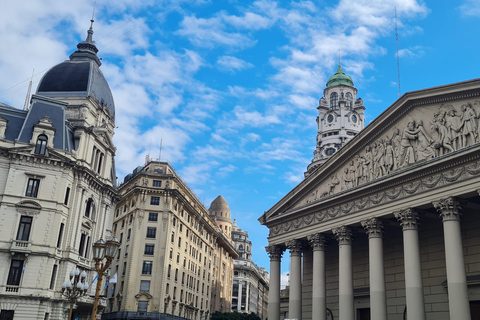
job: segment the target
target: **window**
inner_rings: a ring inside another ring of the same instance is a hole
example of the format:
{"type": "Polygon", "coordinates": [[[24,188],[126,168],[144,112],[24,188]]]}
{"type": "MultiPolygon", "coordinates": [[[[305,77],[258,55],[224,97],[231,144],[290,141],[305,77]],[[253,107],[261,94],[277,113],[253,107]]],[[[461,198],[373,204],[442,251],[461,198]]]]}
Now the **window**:
{"type": "Polygon", "coordinates": [[[90,217],[93,210],[93,199],[91,198],[89,198],[87,202],[84,215],[87,217],[90,217]]]}
{"type": "Polygon", "coordinates": [[[11,263],[8,277],[7,281],[7,285],[13,285],[18,286],[20,283],[21,276],[23,268],[24,261],[22,260],[12,260],[11,263]]]}
{"type": "Polygon", "coordinates": [[[330,109],[333,110],[338,108],[338,94],[335,92],[333,92],[330,96],[330,109]]]}
{"type": "Polygon", "coordinates": [[[327,148],[329,149],[326,149],[325,154],[328,156],[333,155],[335,153],[335,149],[331,148],[327,148]]]}
{"type": "MultiPolygon", "coordinates": [[[[123,275],[125,275],[127,267],[127,262],[125,261],[123,265],[122,274],[123,275]]],[[[122,281],[122,285],[120,290],[124,289],[123,288],[123,283],[122,281]]]]}
{"type": "Polygon", "coordinates": [[[39,186],[40,180],[38,179],[29,178],[26,192],[26,196],[29,197],[37,197],[39,186]]]}
{"type": "Polygon", "coordinates": [[[169,265],[167,271],[167,278],[171,279],[170,278],[171,270],[171,265],[169,265]]]}
{"type": "Polygon", "coordinates": [[[37,138],[35,149],[35,153],[38,154],[44,155],[46,152],[47,143],[48,139],[46,135],[40,134],[37,138]]]}
{"type": "Polygon", "coordinates": [[[146,312],[147,312],[148,308],[148,301],[139,301],[138,304],[137,312],[141,313],[146,312]]]}
{"type": "Polygon", "coordinates": [[[147,232],[146,237],[149,238],[155,238],[156,236],[156,227],[147,227],[147,232]]]}
{"type": "Polygon", "coordinates": [[[180,249],[181,245],[181,237],[179,237],[178,242],[178,246],[180,249]]]}
{"type": "Polygon", "coordinates": [[[131,229],[132,228],[128,229],[127,234],[127,240],[129,240],[131,236],[131,229]]]}
{"type": "Polygon", "coordinates": [[[158,221],[158,213],[149,213],[149,217],[148,221],[158,221]]]}
{"type": "Polygon", "coordinates": [[[82,232],[79,246],[79,255],[82,256],[83,256],[84,252],[86,239],[87,235],[83,233],[82,232]]]}
{"type": "Polygon", "coordinates": [[[67,187],[64,200],[64,205],[68,205],[69,196],[70,192],[70,187],[67,187]]]}
{"type": "Polygon", "coordinates": [[[54,289],[55,281],[56,280],[57,268],[59,266],[55,265],[53,267],[51,279],[50,286],[49,288],[52,290],[54,289]]]}
{"type": "Polygon", "coordinates": [[[128,253],[129,245],[126,245],[125,250],[125,256],[128,256],[128,253]]]}
{"type": "Polygon", "coordinates": [[[145,292],[149,292],[150,288],[150,281],[148,280],[141,280],[140,287],[140,291],[145,292]]]}
{"type": "Polygon", "coordinates": [[[18,229],[17,236],[16,240],[24,241],[28,241],[31,228],[31,226],[33,218],[31,217],[25,216],[21,216],[19,228],[18,229]]]}
{"type": "Polygon", "coordinates": [[[171,242],[173,243],[175,238],[175,234],[172,230],[171,238],[171,242]]]}
{"type": "Polygon", "coordinates": [[[117,260],[120,259],[121,255],[121,248],[119,248],[117,252],[117,260]]]}
{"type": "Polygon", "coordinates": [[[3,310],[3,308],[0,312],[0,320],[13,320],[14,318],[14,310],[3,310]]]}
{"type": "Polygon", "coordinates": [[[153,187],[161,187],[161,185],[162,181],[154,180],[153,181],[153,187]]]}
{"type": "Polygon", "coordinates": [[[172,259],[173,257],[173,248],[170,248],[169,257],[169,259],[172,259]]]}
{"type": "Polygon", "coordinates": [[[133,214],[131,214],[129,218],[129,223],[132,223],[133,219],[133,214]]]}
{"type": "Polygon", "coordinates": [[[57,248],[60,248],[62,240],[64,228],[64,223],[61,223],[60,225],[59,236],[58,234],[57,244],[57,248]]]}
{"type": "Polygon", "coordinates": [[[156,197],[152,196],[151,199],[150,204],[153,205],[159,205],[160,201],[160,197],[156,197]]]}
{"type": "Polygon", "coordinates": [[[351,93],[349,92],[347,92],[345,96],[346,98],[346,107],[351,109],[353,105],[353,98],[351,93]]]}
{"type": "Polygon", "coordinates": [[[154,253],[154,244],[145,244],[145,248],[144,253],[146,255],[153,255],[154,253]]]}
{"type": "Polygon", "coordinates": [[[152,273],[152,261],[143,261],[142,274],[145,275],[151,275],[152,273]]]}

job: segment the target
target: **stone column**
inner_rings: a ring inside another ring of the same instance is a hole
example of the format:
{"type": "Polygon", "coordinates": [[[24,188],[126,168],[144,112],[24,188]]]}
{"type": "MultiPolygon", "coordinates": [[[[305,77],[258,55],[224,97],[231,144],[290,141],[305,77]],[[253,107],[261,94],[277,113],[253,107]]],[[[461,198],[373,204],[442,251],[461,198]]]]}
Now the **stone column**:
{"type": "Polygon", "coordinates": [[[286,245],[290,252],[291,257],[290,272],[290,281],[289,304],[289,318],[293,319],[302,320],[302,289],[301,278],[302,274],[301,263],[301,245],[300,241],[296,240],[291,240],[286,243],[286,245]]]}
{"type": "Polygon", "coordinates": [[[312,292],[312,319],[321,320],[326,320],[326,283],[325,242],[325,238],[322,234],[318,233],[307,237],[313,250],[313,269],[312,292]]]}
{"type": "Polygon", "coordinates": [[[460,223],[461,209],[459,201],[452,197],[432,203],[440,214],[443,221],[444,231],[445,252],[449,303],[449,307],[450,319],[463,320],[469,320],[471,319],[464,260],[460,223]]]}
{"type": "Polygon", "coordinates": [[[353,234],[351,229],[345,226],[343,226],[332,230],[339,244],[339,319],[344,320],[355,320],[354,309],[353,284],[352,246],[353,234]]]}
{"type": "Polygon", "coordinates": [[[368,235],[369,241],[369,267],[370,289],[370,295],[371,317],[372,320],[387,320],[386,290],[385,283],[384,258],[383,255],[383,245],[382,232],[383,226],[381,220],[376,218],[372,218],[361,222],[368,235]]]}
{"type": "Polygon", "coordinates": [[[269,286],[270,284],[269,292],[268,315],[268,319],[280,319],[280,295],[281,273],[281,260],[284,249],[277,245],[266,247],[266,250],[270,257],[270,277],[269,286]]]}
{"type": "Polygon", "coordinates": [[[417,212],[412,209],[407,209],[393,214],[400,223],[403,229],[404,260],[406,295],[406,300],[408,319],[425,320],[425,310],[423,290],[423,285],[421,267],[418,231],[418,224],[419,216],[417,212]]]}

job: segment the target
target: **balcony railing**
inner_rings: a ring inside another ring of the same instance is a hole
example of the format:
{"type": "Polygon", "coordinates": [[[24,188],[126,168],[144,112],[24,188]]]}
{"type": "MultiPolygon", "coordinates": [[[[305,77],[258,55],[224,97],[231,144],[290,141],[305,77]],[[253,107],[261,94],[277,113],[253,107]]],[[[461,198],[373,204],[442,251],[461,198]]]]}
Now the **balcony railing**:
{"type": "Polygon", "coordinates": [[[17,240],[13,240],[12,243],[10,250],[12,252],[26,253],[27,254],[31,252],[31,242],[27,241],[17,240]]]}

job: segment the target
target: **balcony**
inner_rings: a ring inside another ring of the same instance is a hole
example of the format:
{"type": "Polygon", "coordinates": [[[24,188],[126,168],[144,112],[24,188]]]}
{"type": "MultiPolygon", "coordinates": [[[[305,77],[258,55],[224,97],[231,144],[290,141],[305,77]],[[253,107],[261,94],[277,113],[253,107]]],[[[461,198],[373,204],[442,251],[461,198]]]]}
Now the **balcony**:
{"type": "Polygon", "coordinates": [[[13,240],[12,243],[10,250],[13,253],[23,253],[27,255],[32,252],[31,247],[32,246],[31,242],[27,241],[17,240],[13,240]]]}

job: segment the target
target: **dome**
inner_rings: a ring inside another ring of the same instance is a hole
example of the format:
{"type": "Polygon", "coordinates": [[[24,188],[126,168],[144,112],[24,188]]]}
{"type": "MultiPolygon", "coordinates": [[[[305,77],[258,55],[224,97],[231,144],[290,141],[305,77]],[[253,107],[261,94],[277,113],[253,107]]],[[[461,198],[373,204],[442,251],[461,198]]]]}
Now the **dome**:
{"type": "Polygon", "coordinates": [[[97,55],[98,50],[92,38],[93,34],[92,25],[88,31],[87,39],[77,45],[77,49],[74,53],[70,55],[70,60],[65,61],[53,67],[44,75],[39,84],[37,90],[38,95],[54,98],[71,97],[84,97],[93,96],[98,102],[100,106],[107,108],[112,118],[115,118],[115,109],[113,96],[106,80],[99,68],[101,64],[100,60],[97,55]]]}
{"type": "Polygon", "coordinates": [[[339,64],[336,73],[330,77],[325,87],[329,87],[333,86],[338,85],[354,86],[354,84],[351,77],[345,74],[342,69],[340,62],[339,64]]]}
{"type": "Polygon", "coordinates": [[[224,198],[220,195],[211,203],[209,210],[210,216],[214,217],[215,218],[219,221],[230,222],[231,224],[231,215],[230,210],[228,204],[224,198]]]}

